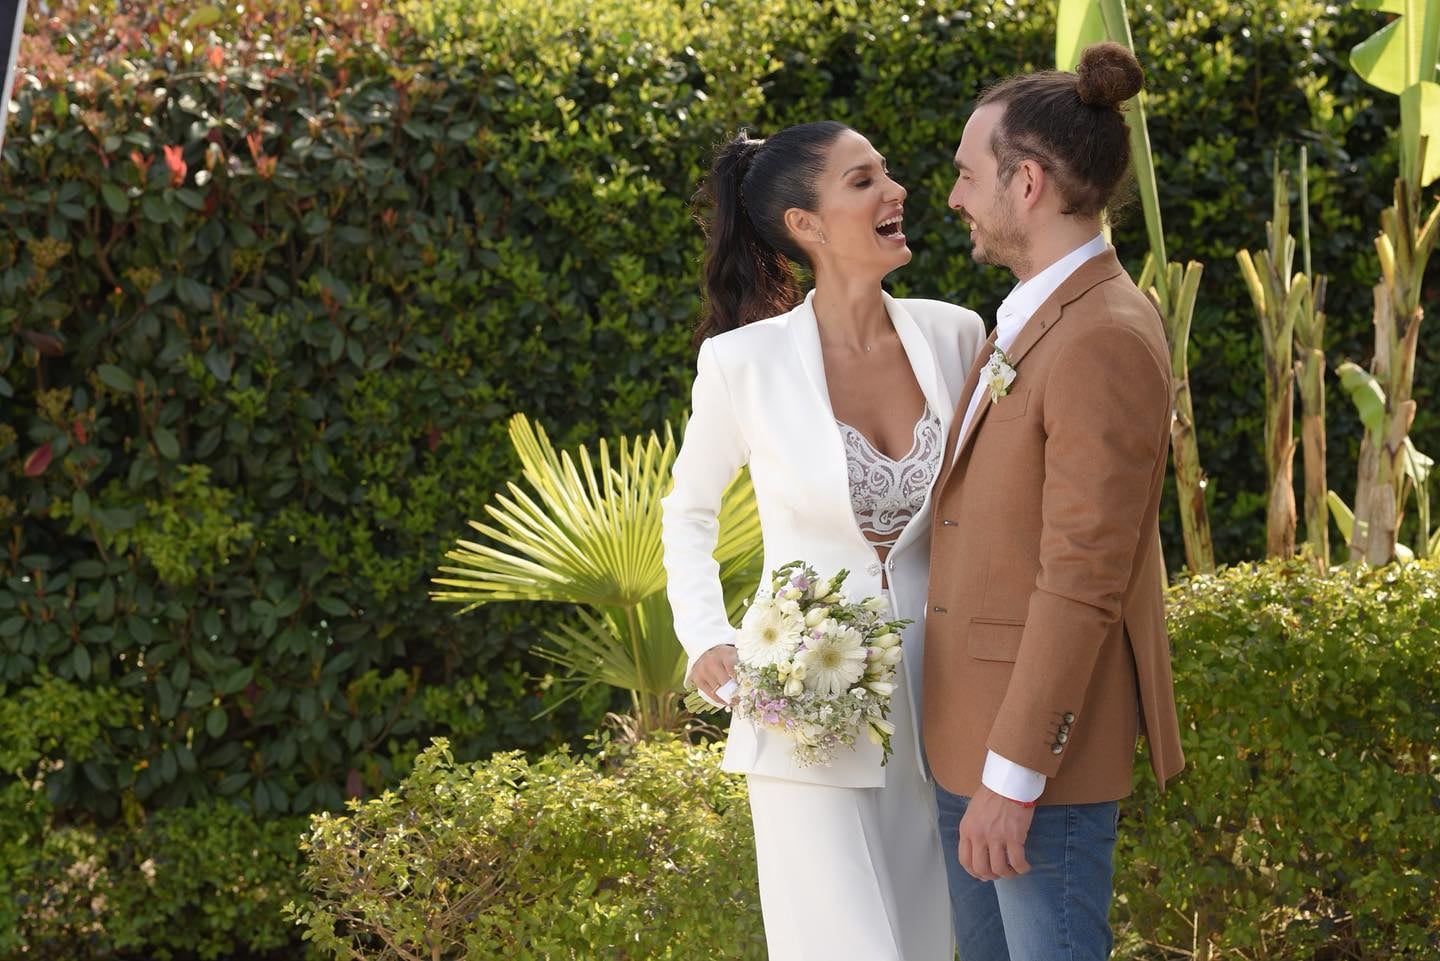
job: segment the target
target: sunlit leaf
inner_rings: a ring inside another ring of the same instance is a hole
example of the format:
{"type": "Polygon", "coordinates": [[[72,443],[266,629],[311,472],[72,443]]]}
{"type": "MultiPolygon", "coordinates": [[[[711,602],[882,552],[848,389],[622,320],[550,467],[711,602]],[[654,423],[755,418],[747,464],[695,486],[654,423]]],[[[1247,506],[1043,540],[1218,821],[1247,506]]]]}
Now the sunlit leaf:
{"type": "Polygon", "coordinates": [[[1082,52],[1088,46],[1108,39],[1099,0],[1059,0],[1057,7],[1056,48],[1056,65],[1058,70],[1073,71],[1078,63],[1082,52]]]}

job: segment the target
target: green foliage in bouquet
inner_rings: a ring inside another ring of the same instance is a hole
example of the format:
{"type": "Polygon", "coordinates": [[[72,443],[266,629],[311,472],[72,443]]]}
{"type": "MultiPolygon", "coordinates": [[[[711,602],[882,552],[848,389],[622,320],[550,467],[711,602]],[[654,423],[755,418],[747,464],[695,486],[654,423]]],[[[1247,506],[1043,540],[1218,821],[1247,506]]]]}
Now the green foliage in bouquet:
{"type": "Polygon", "coordinates": [[[765,957],[749,816],[743,781],[719,773],[719,747],[699,747],[661,736],[642,742],[626,755],[612,747],[597,760],[556,752],[532,762],[512,752],[475,764],[456,764],[444,739],[436,740],[397,787],[340,815],[317,815],[303,843],[309,900],[288,908],[309,941],[329,958],[374,961],[551,961],[598,958],[687,961],[697,958],[759,961],[765,957]]]}
{"type": "Polygon", "coordinates": [[[1231,567],[1212,577],[1197,577],[1171,590],[1169,619],[1187,770],[1160,796],[1145,771],[1138,776],[1135,799],[1125,803],[1117,855],[1118,914],[1129,930],[1153,944],[1184,947],[1187,957],[1298,961],[1316,958],[1423,959],[1440,954],[1440,923],[1433,908],[1440,896],[1440,847],[1435,844],[1440,776],[1440,570],[1429,562],[1369,571],[1338,570],[1324,577],[1303,561],[1231,567]]]}

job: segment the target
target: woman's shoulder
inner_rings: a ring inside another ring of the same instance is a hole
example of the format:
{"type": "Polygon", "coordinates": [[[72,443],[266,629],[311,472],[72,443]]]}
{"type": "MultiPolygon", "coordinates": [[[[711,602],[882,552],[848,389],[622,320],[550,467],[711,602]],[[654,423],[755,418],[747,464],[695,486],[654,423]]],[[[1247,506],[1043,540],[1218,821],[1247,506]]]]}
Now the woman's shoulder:
{"type": "Polygon", "coordinates": [[[793,311],[753,322],[734,329],[710,336],[702,346],[702,350],[707,346],[714,355],[721,358],[738,360],[771,355],[782,339],[786,337],[793,311]]]}

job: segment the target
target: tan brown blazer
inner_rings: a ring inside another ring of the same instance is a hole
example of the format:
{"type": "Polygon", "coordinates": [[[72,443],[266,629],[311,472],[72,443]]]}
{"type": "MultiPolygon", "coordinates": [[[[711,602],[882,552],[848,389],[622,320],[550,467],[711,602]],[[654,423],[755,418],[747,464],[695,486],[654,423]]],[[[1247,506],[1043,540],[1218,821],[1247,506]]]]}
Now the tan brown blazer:
{"type": "Polygon", "coordinates": [[[934,500],[930,580],[925,629],[923,724],[927,759],[938,783],[953,793],[970,797],[979,786],[987,749],[1048,776],[1040,803],[1092,803],[1129,795],[1137,735],[1145,732],[1153,769],[1161,786],[1183,768],[1164,615],[1157,515],[1167,457],[1172,402],[1168,352],[1159,315],[1109,250],[1081,265],[1035,313],[1017,337],[1007,357],[1017,376],[998,403],[983,397],[964,437],[955,436],[992,345],[987,342],[963,386],[934,500]]]}

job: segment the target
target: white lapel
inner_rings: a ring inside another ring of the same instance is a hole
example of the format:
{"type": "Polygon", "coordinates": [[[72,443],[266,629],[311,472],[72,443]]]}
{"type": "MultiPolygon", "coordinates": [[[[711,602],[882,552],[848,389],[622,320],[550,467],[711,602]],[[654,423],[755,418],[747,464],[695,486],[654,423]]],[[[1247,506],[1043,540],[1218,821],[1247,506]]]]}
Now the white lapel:
{"type": "Polygon", "coordinates": [[[814,290],[806,294],[806,298],[790,312],[787,326],[798,353],[802,368],[819,402],[827,414],[833,419],[833,409],[830,402],[816,315],[813,308],[814,290]]]}
{"type": "MultiPolygon", "coordinates": [[[[804,445],[815,452],[813,456],[803,458],[809,477],[820,495],[832,503],[836,514],[844,512],[859,539],[865,541],[854,518],[849,492],[848,469],[843,440],[830,401],[816,316],[813,307],[813,289],[801,304],[792,310],[786,324],[816,405],[816,429],[807,437],[790,439],[791,444],[804,445]]],[[[837,515],[836,523],[843,522],[837,515]]]]}
{"type": "Polygon", "coordinates": [[[949,423],[954,414],[954,404],[943,389],[938,363],[932,346],[918,324],[902,304],[887,294],[882,294],[891,321],[899,337],[919,386],[931,410],[942,419],[942,434],[948,434],[949,423]]]}
{"type": "MultiPolygon", "coordinates": [[[[943,458],[945,446],[943,439],[948,437],[950,422],[955,415],[954,404],[941,386],[942,382],[934,349],[916,321],[899,301],[885,294],[884,299],[889,315],[904,348],[914,375],[931,411],[939,416],[943,458]]],[[[919,511],[905,526],[891,551],[892,558],[917,537],[929,529],[928,512],[935,488],[932,484],[919,511]]],[[[939,467],[943,470],[943,459],[939,467]]]]}
{"type": "MultiPolygon", "coordinates": [[[[791,313],[788,325],[802,368],[827,422],[817,433],[816,441],[823,448],[824,458],[816,464],[816,471],[827,494],[832,486],[842,494],[845,510],[858,535],[868,546],[855,521],[849,498],[848,468],[839,427],[835,423],[825,371],[812,290],[791,313]]],[[[948,437],[950,422],[955,415],[954,405],[943,388],[934,349],[917,322],[899,301],[882,293],[887,312],[900,340],[916,380],[931,410],[941,418],[941,437],[948,437]]],[[[892,552],[897,552],[929,525],[925,518],[933,491],[933,485],[920,511],[902,532],[892,552]]]]}

